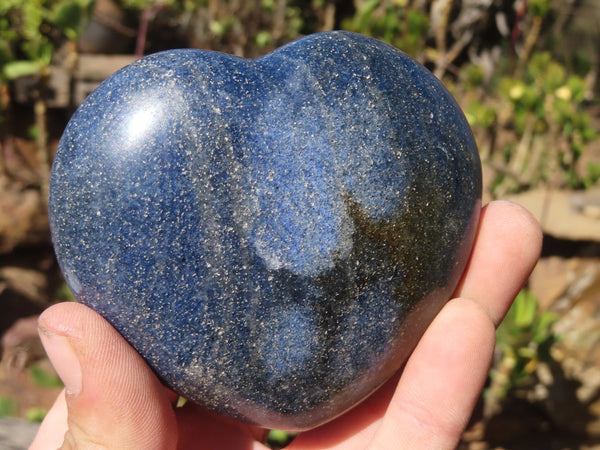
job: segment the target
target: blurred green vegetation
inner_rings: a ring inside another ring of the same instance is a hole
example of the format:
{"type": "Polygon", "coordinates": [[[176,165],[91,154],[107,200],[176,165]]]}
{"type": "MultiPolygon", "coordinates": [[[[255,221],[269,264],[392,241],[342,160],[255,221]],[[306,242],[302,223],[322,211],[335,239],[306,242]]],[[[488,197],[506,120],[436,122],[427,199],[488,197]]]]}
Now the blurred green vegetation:
{"type": "Polygon", "coordinates": [[[407,0],[399,0],[386,2],[378,0],[368,0],[361,2],[357,2],[356,11],[353,15],[344,19],[342,23],[342,28],[381,39],[416,57],[421,54],[425,46],[426,40],[430,25],[426,11],[410,7],[407,0]]]}
{"type": "Polygon", "coordinates": [[[490,382],[484,393],[485,413],[488,417],[495,413],[499,412],[501,403],[511,392],[524,386],[529,387],[535,382],[535,373],[539,364],[553,361],[549,350],[558,337],[552,330],[552,326],[558,318],[556,314],[546,311],[540,311],[538,302],[534,294],[527,290],[522,290],[517,296],[507,315],[497,330],[496,357],[490,373],[490,382]]]}
{"type": "MultiPolygon", "coordinates": [[[[461,2],[454,0],[251,0],[95,0],[6,0],[0,4],[0,117],[10,109],[11,97],[10,82],[26,76],[39,76],[37,87],[48,81],[48,72],[57,65],[72,64],[73,58],[64,57],[65,48],[76,56],[78,39],[88,26],[112,8],[124,13],[113,18],[125,21],[114,29],[125,28],[137,36],[129,51],[141,54],[161,49],[166,36],[178,35],[173,43],[222,51],[245,57],[258,57],[302,35],[334,29],[346,29],[382,39],[412,55],[442,79],[462,104],[476,135],[484,162],[496,175],[488,188],[495,197],[540,186],[583,189],[596,185],[600,176],[600,162],[582,157],[588,145],[598,139],[598,125],[590,118],[589,106],[598,104],[596,79],[599,65],[597,48],[566,42],[573,23],[588,14],[593,2],[571,2],[567,5],[547,0],[520,2],[461,2]]],[[[39,147],[46,145],[42,118],[38,117],[34,129],[40,130],[39,147]]],[[[590,42],[598,39],[596,30],[590,30],[590,42]]],[[[45,114],[44,104],[37,104],[38,110],[45,114]]],[[[45,90],[39,89],[42,101],[45,90]]]]}
{"type": "Polygon", "coordinates": [[[73,301],[75,300],[73,295],[66,282],[62,282],[59,286],[54,295],[54,299],[55,298],[59,301],[73,301]]]}
{"type": "MultiPolygon", "coordinates": [[[[600,172],[600,162],[588,161],[587,166],[582,167],[579,162],[586,145],[598,138],[598,131],[592,124],[590,114],[586,111],[587,101],[586,79],[576,74],[571,73],[548,52],[534,52],[526,65],[521,76],[509,75],[498,76],[488,88],[485,96],[470,99],[465,108],[467,117],[474,130],[497,136],[502,131],[507,137],[503,144],[487,150],[488,163],[496,155],[495,163],[500,165],[491,189],[501,194],[531,188],[541,184],[579,189],[593,186],[598,180],[600,172]]],[[[467,65],[463,70],[463,88],[481,88],[482,77],[475,65],[467,65]]]]}
{"type": "Polygon", "coordinates": [[[44,408],[38,407],[33,407],[28,409],[25,413],[25,419],[31,422],[42,422],[46,415],[48,411],[44,408]]]}
{"type": "Polygon", "coordinates": [[[37,386],[42,387],[52,388],[59,387],[63,387],[63,384],[59,377],[54,373],[47,370],[37,364],[34,364],[29,367],[28,371],[31,378],[37,386]]]}
{"type": "Polygon", "coordinates": [[[275,450],[285,448],[288,444],[292,442],[295,437],[296,437],[297,433],[293,433],[280,430],[271,430],[268,435],[265,444],[270,448],[275,450]]]}
{"type": "Polygon", "coordinates": [[[18,409],[18,402],[13,398],[9,396],[0,396],[0,417],[13,416],[15,415],[18,409]]]}
{"type": "Polygon", "coordinates": [[[54,51],[62,41],[76,39],[85,23],[84,19],[90,15],[93,0],[3,0],[0,5],[0,82],[40,73],[51,64],[54,51]]]}

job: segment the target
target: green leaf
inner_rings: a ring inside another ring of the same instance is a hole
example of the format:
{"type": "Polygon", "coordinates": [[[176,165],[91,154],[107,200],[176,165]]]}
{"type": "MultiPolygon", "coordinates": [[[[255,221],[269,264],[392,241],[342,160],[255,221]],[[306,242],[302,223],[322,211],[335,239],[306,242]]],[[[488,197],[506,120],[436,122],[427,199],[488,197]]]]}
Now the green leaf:
{"type": "Polygon", "coordinates": [[[260,5],[261,3],[261,8],[265,10],[265,11],[272,12],[274,9],[275,5],[275,1],[273,0],[261,0],[260,5]]]}
{"type": "Polygon", "coordinates": [[[409,10],[407,14],[407,18],[408,30],[409,33],[421,37],[425,36],[429,29],[429,23],[428,18],[424,14],[419,11],[409,10]]]}
{"type": "Polygon", "coordinates": [[[0,396],[0,417],[14,416],[17,412],[18,406],[18,402],[14,398],[6,396],[0,396]]]}
{"type": "Polygon", "coordinates": [[[30,408],[26,411],[25,416],[26,420],[30,421],[31,422],[42,422],[45,417],[48,411],[44,408],[38,407],[33,407],[31,408],[30,408]]]}
{"type": "Polygon", "coordinates": [[[531,326],[535,320],[538,308],[537,301],[533,294],[527,291],[521,291],[517,296],[513,305],[515,309],[515,323],[518,327],[525,328],[531,326]]]}
{"type": "Polygon", "coordinates": [[[45,37],[41,36],[39,37],[41,38],[27,41],[22,44],[22,48],[25,53],[31,61],[35,61],[42,67],[48,66],[51,62],[54,49],[52,43],[48,41],[45,37]]]}
{"type": "Polygon", "coordinates": [[[77,1],[69,1],[58,4],[55,9],[51,18],[51,21],[61,29],[68,28],[76,28],[78,25],[82,17],[82,8],[77,1]]]}
{"type": "Polygon", "coordinates": [[[549,0],[529,0],[529,8],[531,12],[534,16],[542,17],[542,18],[546,16],[550,10],[550,5],[549,0]]]}
{"type": "Polygon", "coordinates": [[[41,64],[37,61],[33,61],[19,60],[6,63],[3,68],[3,74],[6,79],[13,80],[22,77],[32,75],[39,73],[41,69],[41,64]]]}
{"type": "Polygon", "coordinates": [[[295,437],[297,433],[292,433],[280,430],[270,430],[266,441],[266,445],[271,448],[282,448],[290,443],[295,437]]]}
{"type": "Polygon", "coordinates": [[[558,315],[552,312],[546,311],[539,316],[535,329],[535,333],[533,339],[534,343],[541,344],[548,339],[552,338],[552,327],[554,323],[558,320],[558,315]]]}
{"type": "Polygon", "coordinates": [[[284,431],[280,430],[271,430],[269,434],[269,438],[272,442],[283,443],[287,440],[288,436],[288,433],[284,431]]]}
{"type": "Polygon", "coordinates": [[[63,32],[68,39],[72,40],[76,39],[81,24],[85,14],[85,5],[80,4],[80,2],[76,0],[59,3],[53,12],[51,19],[50,19],[53,24],[63,32]]]}
{"type": "Polygon", "coordinates": [[[59,377],[54,374],[49,372],[38,365],[34,363],[29,369],[29,373],[36,385],[43,387],[51,388],[58,387],[62,387],[63,384],[59,377]]]}
{"type": "Polygon", "coordinates": [[[260,47],[264,47],[270,45],[272,41],[271,33],[269,31],[265,30],[261,30],[256,34],[255,39],[256,44],[260,47]]]}
{"type": "Polygon", "coordinates": [[[41,0],[31,0],[23,3],[21,10],[22,12],[22,33],[26,40],[34,40],[39,38],[40,34],[40,28],[44,19],[44,15],[47,13],[47,9],[42,4],[41,0]]]}
{"type": "Polygon", "coordinates": [[[483,68],[475,64],[471,63],[466,66],[463,70],[463,75],[466,83],[468,87],[474,87],[481,86],[484,81],[484,73],[483,68]]]}
{"type": "Polygon", "coordinates": [[[589,187],[593,185],[599,180],[600,180],[600,163],[588,162],[587,168],[588,170],[588,179],[585,184],[589,187]]]}
{"type": "Polygon", "coordinates": [[[63,282],[56,291],[55,293],[55,297],[59,300],[64,301],[73,301],[74,297],[70,289],[67,284],[63,282]]]}

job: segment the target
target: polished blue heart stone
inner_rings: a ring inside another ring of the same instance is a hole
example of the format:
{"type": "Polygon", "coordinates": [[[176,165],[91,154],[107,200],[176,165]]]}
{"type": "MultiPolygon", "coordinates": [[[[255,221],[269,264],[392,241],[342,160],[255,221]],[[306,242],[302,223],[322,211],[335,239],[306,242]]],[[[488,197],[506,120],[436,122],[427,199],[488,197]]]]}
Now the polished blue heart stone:
{"type": "Polygon", "coordinates": [[[317,426],[343,413],[371,393],[402,366],[423,332],[454,290],[470,253],[480,209],[481,179],[478,152],[466,120],[450,94],[430,72],[403,53],[377,40],[344,31],[310,35],[255,61],[203,50],[174,50],[147,56],[110,77],[77,109],[60,142],[51,177],[50,212],[52,235],[60,265],[74,296],[106,317],[143,357],[165,383],[180,394],[225,415],[265,427],[298,430],[317,426]]]}

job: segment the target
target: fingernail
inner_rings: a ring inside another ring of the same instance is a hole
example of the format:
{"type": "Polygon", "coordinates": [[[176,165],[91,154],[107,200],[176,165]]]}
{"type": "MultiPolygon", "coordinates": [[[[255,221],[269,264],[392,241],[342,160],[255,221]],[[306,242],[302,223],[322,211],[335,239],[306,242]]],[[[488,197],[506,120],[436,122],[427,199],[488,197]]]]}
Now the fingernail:
{"type": "Polygon", "coordinates": [[[81,367],[72,346],[67,337],[55,334],[48,330],[40,326],[40,335],[42,343],[47,354],[58,375],[64,384],[66,393],[70,395],[76,395],[81,391],[82,377],[81,367]]]}

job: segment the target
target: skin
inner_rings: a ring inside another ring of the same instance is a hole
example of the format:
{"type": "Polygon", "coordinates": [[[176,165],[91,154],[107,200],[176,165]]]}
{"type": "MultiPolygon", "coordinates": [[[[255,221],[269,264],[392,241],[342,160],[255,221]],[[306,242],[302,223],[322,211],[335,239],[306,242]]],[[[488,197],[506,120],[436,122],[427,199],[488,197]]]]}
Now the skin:
{"type": "MultiPolygon", "coordinates": [[[[454,449],[468,421],[486,379],[494,351],[495,329],[503,319],[513,300],[533,269],[541,251],[542,233],[535,219],[524,208],[512,203],[500,201],[491,203],[483,208],[475,245],[467,267],[453,299],[448,302],[429,327],[401,372],[360,405],[332,422],[302,434],[290,445],[289,449],[454,449]]],[[[39,318],[39,328],[43,344],[65,387],[44,421],[32,446],[32,450],[63,448],[176,449],[263,449],[264,430],[224,418],[191,403],[181,408],[173,408],[178,396],[163,386],[137,353],[101,316],[81,304],[63,303],[50,307],[39,318]]]]}

